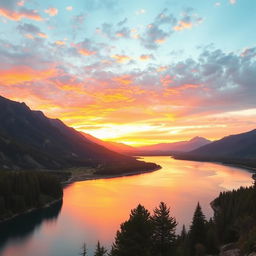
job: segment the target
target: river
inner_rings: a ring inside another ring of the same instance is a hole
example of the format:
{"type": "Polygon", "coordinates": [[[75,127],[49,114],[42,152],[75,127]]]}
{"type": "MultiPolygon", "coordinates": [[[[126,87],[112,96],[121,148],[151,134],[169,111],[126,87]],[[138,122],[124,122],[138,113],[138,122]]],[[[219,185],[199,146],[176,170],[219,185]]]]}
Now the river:
{"type": "Polygon", "coordinates": [[[159,170],[154,172],[125,177],[77,182],[67,186],[64,190],[63,204],[59,204],[54,207],[23,216],[0,228],[0,256],[74,256],[79,255],[81,246],[86,242],[89,252],[89,256],[91,255],[98,240],[109,249],[120,223],[128,219],[130,211],[140,203],[151,211],[162,201],[170,206],[172,216],[175,216],[179,224],[177,228],[178,233],[184,223],[188,228],[196,205],[199,201],[207,218],[211,217],[213,213],[209,203],[222,191],[252,185],[251,173],[242,169],[213,163],[176,160],[166,156],[157,156],[155,157],[143,157],[144,161],[155,162],[163,167],[159,170]]]}

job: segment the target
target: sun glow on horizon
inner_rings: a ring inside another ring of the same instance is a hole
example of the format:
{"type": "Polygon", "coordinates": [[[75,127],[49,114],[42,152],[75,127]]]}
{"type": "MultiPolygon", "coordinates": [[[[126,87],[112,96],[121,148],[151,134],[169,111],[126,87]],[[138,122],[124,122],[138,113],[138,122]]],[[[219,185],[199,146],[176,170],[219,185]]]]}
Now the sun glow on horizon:
{"type": "Polygon", "coordinates": [[[166,0],[150,1],[126,1],[112,0],[107,3],[98,0],[76,1],[71,5],[62,1],[39,1],[1,0],[0,5],[0,89],[0,96],[26,103],[31,109],[43,111],[49,118],[58,118],[68,125],[103,140],[126,143],[135,146],[188,140],[196,136],[204,137],[212,140],[255,129],[256,125],[256,91],[255,87],[256,75],[256,50],[255,37],[245,35],[253,35],[256,24],[255,13],[256,1],[228,1],[218,4],[203,0],[193,1],[177,1],[170,7],[166,0]]]}

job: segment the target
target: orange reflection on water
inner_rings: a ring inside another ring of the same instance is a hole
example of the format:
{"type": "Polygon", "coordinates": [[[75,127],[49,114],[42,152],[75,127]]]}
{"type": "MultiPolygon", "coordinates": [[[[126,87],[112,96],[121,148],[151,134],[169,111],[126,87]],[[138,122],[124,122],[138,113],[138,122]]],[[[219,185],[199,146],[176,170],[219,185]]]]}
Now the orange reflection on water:
{"type": "Polygon", "coordinates": [[[12,240],[7,243],[0,256],[35,256],[35,251],[37,256],[52,256],[56,255],[67,256],[72,256],[79,255],[82,244],[86,242],[89,251],[88,255],[92,255],[97,242],[99,239],[104,246],[110,247],[114,239],[115,234],[121,223],[128,219],[130,210],[135,207],[140,203],[151,211],[162,201],[166,202],[171,208],[171,214],[176,217],[179,224],[178,232],[183,224],[189,227],[196,204],[199,200],[205,214],[208,218],[213,215],[209,203],[218,195],[220,191],[251,185],[252,181],[250,173],[244,170],[228,166],[203,162],[181,161],[176,160],[166,157],[145,157],[144,160],[149,162],[154,162],[162,166],[161,170],[140,175],[126,177],[78,182],[66,187],[64,191],[64,201],[61,212],[56,221],[44,221],[41,225],[37,227],[33,233],[28,236],[24,236],[21,240],[12,240]]]}
{"type": "Polygon", "coordinates": [[[189,224],[195,207],[198,200],[202,204],[204,212],[208,217],[212,215],[209,203],[223,190],[240,187],[242,185],[246,186],[251,184],[250,173],[233,167],[209,163],[186,161],[179,161],[166,157],[145,157],[145,160],[157,163],[161,165],[162,169],[156,172],[133,176],[126,177],[78,182],[66,188],[65,191],[64,211],[77,220],[78,225],[83,226],[91,234],[95,234],[94,240],[99,239],[108,243],[112,241],[115,233],[121,222],[127,220],[131,209],[137,206],[138,202],[142,204],[151,211],[156,206],[162,201],[166,202],[171,208],[172,215],[175,216],[180,224],[189,224]]]}

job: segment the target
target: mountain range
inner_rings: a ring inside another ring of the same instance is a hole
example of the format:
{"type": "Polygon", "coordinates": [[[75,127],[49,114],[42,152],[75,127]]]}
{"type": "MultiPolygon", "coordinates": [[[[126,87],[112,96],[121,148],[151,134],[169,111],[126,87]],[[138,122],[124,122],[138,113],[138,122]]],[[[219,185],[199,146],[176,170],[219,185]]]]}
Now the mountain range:
{"type": "Polygon", "coordinates": [[[239,134],[233,135],[228,136],[204,146],[186,153],[177,153],[173,156],[178,159],[182,159],[202,161],[215,161],[234,164],[238,164],[245,165],[253,167],[256,167],[256,128],[254,130],[247,132],[239,134]]]}
{"type": "Polygon", "coordinates": [[[118,166],[125,167],[132,171],[139,168],[144,169],[157,167],[155,165],[147,164],[132,157],[117,153],[97,144],[86,138],[79,132],[72,128],[67,126],[61,120],[48,118],[40,111],[33,111],[24,103],[15,102],[0,96],[0,167],[3,169],[58,169],[67,168],[75,166],[109,166],[115,166],[115,172],[122,171],[118,166]]]}
{"type": "Polygon", "coordinates": [[[208,144],[212,142],[202,137],[195,137],[188,141],[183,141],[171,143],[163,143],[145,146],[139,147],[136,148],[136,150],[143,152],[152,152],[158,153],[169,152],[186,152],[191,151],[200,147],[208,144]]]}

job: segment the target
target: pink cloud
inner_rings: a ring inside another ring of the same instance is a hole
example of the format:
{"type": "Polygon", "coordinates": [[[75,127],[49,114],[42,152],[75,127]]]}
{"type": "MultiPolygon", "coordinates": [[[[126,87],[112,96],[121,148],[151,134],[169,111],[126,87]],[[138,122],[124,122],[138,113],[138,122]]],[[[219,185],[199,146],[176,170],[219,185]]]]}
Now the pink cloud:
{"type": "Polygon", "coordinates": [[[23,8],[18,11],[5,9],[4,8],[0,8],[0,16],[2,16],[6,18],[14,21],[18,21],[24,19],[24,18],[33,20],[38,21],[42,21],[43,19],[40,15],[36,10],[32,10],[23,8]]]}
{"type": "Polygon", "coordinates": [[[56,8],[51,7],[51,8],[46,9],[45,12],[46,13],[50,16],[56,16],[58,13],[58,9],[56,8]]]}

